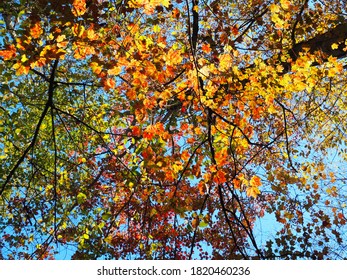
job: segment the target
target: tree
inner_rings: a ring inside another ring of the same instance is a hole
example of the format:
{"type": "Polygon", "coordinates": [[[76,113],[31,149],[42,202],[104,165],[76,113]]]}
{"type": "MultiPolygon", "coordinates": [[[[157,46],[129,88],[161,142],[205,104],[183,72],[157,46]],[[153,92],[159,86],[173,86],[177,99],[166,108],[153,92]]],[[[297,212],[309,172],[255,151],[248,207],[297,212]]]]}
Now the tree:
{"type": "Polygon", "coordinates": [[[193,259],[329,259],[346,258],[345,177],[346,155],[346,76],[344,64],[347,48],[347,25],[344,1],[282,0],[278,1],[142,0],[30,0],[14,0],[1,2],[0,99],[0,189],[1,222],[0,257],[6,259],[45,259],[66,256],[75,259],[193,259]],[[273,229],[259,228],[260,223],[270,218],[273,229]]]}

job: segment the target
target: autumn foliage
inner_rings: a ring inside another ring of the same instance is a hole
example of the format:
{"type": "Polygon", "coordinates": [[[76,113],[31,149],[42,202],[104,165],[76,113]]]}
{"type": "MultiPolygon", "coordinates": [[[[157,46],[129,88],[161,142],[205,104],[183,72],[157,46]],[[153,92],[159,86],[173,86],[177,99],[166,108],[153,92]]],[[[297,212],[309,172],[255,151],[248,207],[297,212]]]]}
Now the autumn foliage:
{"type": "Polygon", "coordinates": [[[52,259],[57,258],[92,259],[346,259],[346,133],[347,93],[345,68],[347,49],[347,14],[344,1],[276,0],[215,1],[191,0],[7,0],[0,3],[0,255],[4,259],[52,259]]]}

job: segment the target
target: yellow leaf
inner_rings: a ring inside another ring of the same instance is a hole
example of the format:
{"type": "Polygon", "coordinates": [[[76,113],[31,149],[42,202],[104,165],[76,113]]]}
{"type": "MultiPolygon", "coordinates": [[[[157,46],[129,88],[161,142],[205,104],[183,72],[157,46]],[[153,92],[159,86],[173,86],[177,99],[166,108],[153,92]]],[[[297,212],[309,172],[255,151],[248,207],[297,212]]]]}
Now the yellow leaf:
{"type": "Polygon", "coordinates": [[[232,59],[231,55],[227,53],[228,54],[223,54],[219,56],[220,63],[219,68],[221,71],[225,71],[229,69],[232,65],[232,59]]]}
{"type": "Polygon", "coordinates": [[[260,193],[259,186],[263,185],[262,184],[260,178],[257,176],[253,176],[249,182],[250,186],[246,189],[246,194],[249,196],[256,198],[260,193]]]}
{"type": "Polygon", "coordinates": [[[97,39],[98,37],[97,33],[96,35],[93,29],[88,29],[87,31],[87,35],[88,39],[92,41],[97,39]]]}
{"type": "Polygon", "coordinates": [[[27,61],[28,61],[28,59],[26,55],[27,54],[23,54],[21,58],[21,62],[23,62],[23,63],[27,61]]]}
{"type": "Polygon", "coordinates": [[[161,29],[159,25],[155,25],[153,26],[153,30],[155,33],[159,33],[161,29]]]}
{"type": "Polygon", "coordinates": [[[115,66],[111,69],[110,69],[107,71],[109,75],[116,75],[120,74],[121,70],[121,67],[119,66],[115,66]]]}
{"type": "Polygon", "coordinates": [[[270,6],[270,10],[272,13],[276,13],[280,12],[280,10],[279,6],[275,4],[271,4],[270,6]]]}
{"type": "Polygon", "coordinates": [[[66,36],[64,35],[59,35],[56,40],[58,43],[59,43],[65,40],[66,36]]]}
{"type": "Polygon", "coordinates": [[[17,62],[17,63],[12,66],[16,71],[16,75],[19,76],[25,74],[25,75],[29,73],[30,69],[30,67],[28,66],[24,66],[21,64],[17,62]]]}
{"type": "Polygon", "coordinates": [[[271,19],[274,24],[275,22],[275,26],[278,28],[283,28],[284,26],[285,21],[280,18],[279,15],[280,14],[274,13],[271,15],[271,19]]]}
{"type": "Polygon", "coordinates": [[[168,52],[166,56],[166,61],[168,65],[173,66],[171,65],[175,65],[180,64],[183,58],[179,50],[174,50],[172,47],[168,52]]]}
{"type": "Polygon", "coordinates": [[[96,62],[92,62],[91,61],[90,66],[92,70],[95,74],[100,74],[102,70],[102,67],[96,62]]]}
{"type": "Polygon", "coordinates": [[[112,241],[112,237],[113,236],[109,235],[105,238],[104,237],[104,241],[109,244],[111,245],[112,241]]]}
{"type": "Polygon", "coordinates": [[[131,0],[133,1],[129,1],[128,5],[130,6],[128,7],[134,8],[138,8],[142,6],[144,1],[142,0],[131,0]]]}
{"type": "Polygon", "coordinates": [[[289,0],[281,0],[280,2],[281,6],[284,10],[288,10],[289,9],[291,4],[289,0]]]}
{"type": "Polygon", "coordinates": [[[178,172],[182,170],[183,168],[182,164],[180,162],[176,162],[178,163],[173,164],[172,169],[173,167],[174,172],[178,173],[178,172]]]}
{"type": "Polygon", "coordinates": [[[247,196],[250,196],[256,198],[260,192],[258,188],[256,187],[251,186],[247,188],[246,191],[247,196]]]}
{"type": "Polygon", "coordinates": [[[163,6],[167,8],[170,6],[170,0],[162,0],[160,1],[163,6]]]}
{"type": "Polygon", "coordinates": [[[339,45],[337,43],[333,43],[331,46],[331,47],[333,50],[338,49],[339,45]]]}
{"type": "Polygon", "coordinates": [[[79,24],[75,24],[72,28],[73,34],[76,36],[81,37],[83,34],[85,30],[84,26],[79,24]]]}
{"type": "Polygon", "coordinates": [[[276,111],[277,113],[277,111],[273,104],[272,104],[268,107],[268,111],[270,114],[274,114],[276,111]]]}

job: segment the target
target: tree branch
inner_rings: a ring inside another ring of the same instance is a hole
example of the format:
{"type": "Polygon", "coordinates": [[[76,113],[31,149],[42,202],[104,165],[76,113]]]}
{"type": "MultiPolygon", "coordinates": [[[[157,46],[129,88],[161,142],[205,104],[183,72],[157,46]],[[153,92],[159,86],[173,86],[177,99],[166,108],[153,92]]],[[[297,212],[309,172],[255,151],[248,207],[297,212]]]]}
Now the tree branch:
{"type": "Polygon", "coordinates": [[[7,176],[0,190],[0,196],[1,196],[5,189],[7,185],[10,181],[14,175],[16,171],[22,163],[26,157],[28,153],[34,146],[38,136],[42,122],[47,114],[49,108],[53,106],[54,81],[55,75],[56,70],[58,65],[58,60],[56,60],[53,65],[51,73],[49,80],[48,99],[42,112],[33,135],[32,139],[29,145],[24,151],[21,156],[16,163],[7,176]]]}

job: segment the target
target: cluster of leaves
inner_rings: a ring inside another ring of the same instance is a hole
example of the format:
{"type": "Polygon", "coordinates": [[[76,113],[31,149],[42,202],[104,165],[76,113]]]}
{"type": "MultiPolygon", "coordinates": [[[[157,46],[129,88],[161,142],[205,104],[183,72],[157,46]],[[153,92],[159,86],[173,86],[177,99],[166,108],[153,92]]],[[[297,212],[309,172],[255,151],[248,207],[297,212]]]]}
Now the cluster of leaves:
{"type": "Polygon", "coordinates": [[[0,5],[0,60],[0,257],[8,259],[45,259],[66,257],[76,259],[211,259],[315,259],[347,257],[345,237],[346,232],[344,176],[346,140],[344,119],[347,99],[344,57],[347,53],[347,22],[344,1],[274,0],[213,0],[5,0],[0,5]],[[271,223],[259,226],[267,219],[273,219],[271,223]]]}

